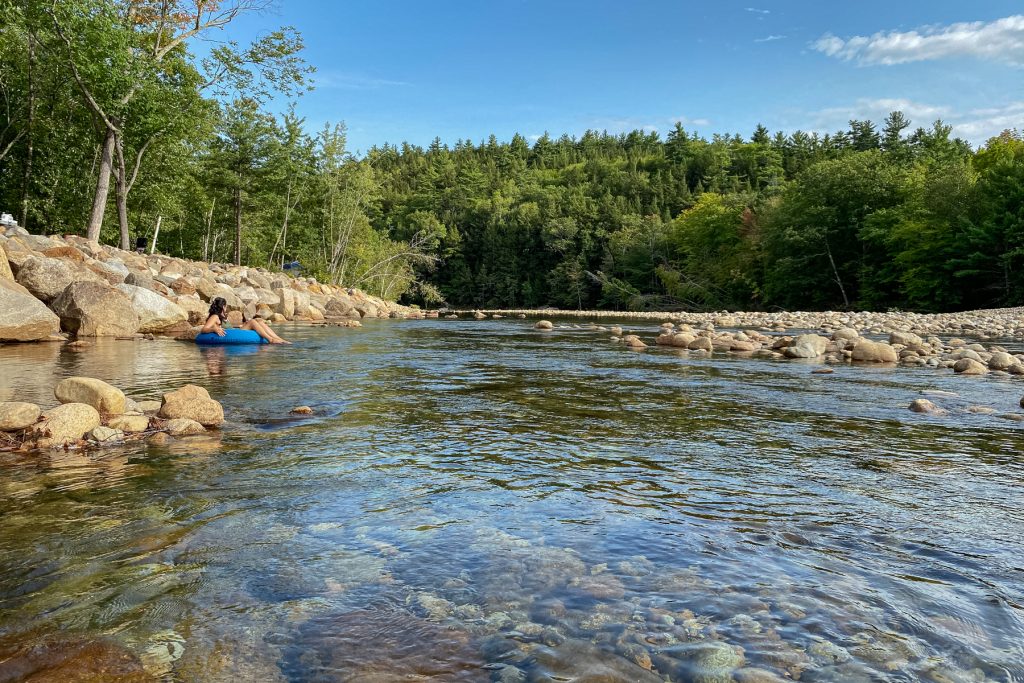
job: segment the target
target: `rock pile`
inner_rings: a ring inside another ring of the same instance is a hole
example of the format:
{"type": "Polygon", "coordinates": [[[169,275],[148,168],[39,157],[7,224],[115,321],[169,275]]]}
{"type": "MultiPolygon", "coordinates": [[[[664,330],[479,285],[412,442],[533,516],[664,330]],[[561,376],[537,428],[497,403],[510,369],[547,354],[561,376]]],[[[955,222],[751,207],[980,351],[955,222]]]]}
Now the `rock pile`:
{"type": "Polygon", "coordinates": [[[370,296],[359,290],[324,284],[307,277],[294,278],[264,269],[189,261],[165,256],[127,252],[75,236],[35,236],[18,227],[0,227],[0,343],[63,339],[61,332],[81,337],[102,336],[124,337],[142,334],[161,334],[190,337],[205,320],[211,298],[224,297],[236,325],[243,314],[250,318],[259,315],[272,322],[296,321],[353,320],[382,317],[426,317],[425,313],[370,296]]]}
{"type": "MultiPolygon", "coordinates": [[[[1024,376],[1024,353],[1011,353],[1005,348],[994,344],[986,345],[956,337],[943,340],[933,334],[926,338],[909,331],[892,331],[887,338],[874,340],[861,336],[861,332],[851,327],[840,327],[827,335],[808,333],[796,335],[772,334],[756,330],[721,330],[709,321],[697,328],[685,323],[664,322],[654,342],[658,345],[682,349],[697,357],[718,353],[755,354],[771,358],[819,359],[827,363],[875,364],[880,363],[951,369],[958,374],[973,375],[995,374],[1024,376]]],[[[623,334],[622,328],[614,327],[612,339],[634,349],[648,347],[637,334],[623,334]]],[[[591,329],[603,329],[593,325],[591,329]]]]}
{"type": "Polygon", "coordinates": [[[54,395],[60,405],[44,410],[32,403],[13,401],[0,403],[0,449],[26,451],[41,449],[91,447],[105,446],[157,435],[185,436],[203,433],[224,423],[223,407],[201,387],[189,385],[163,395],[162,401],[136,401],[128,397],[119,389],[101,380],[89,377],[68,377],[55,386],[54,395]]]}
{"type": "Polygon", "coordinates": [[[828,334],[844,329],[860,330],[862,335],[887,335],[891,333],[910,333],[926,337],[933,335],[967,337],[982,341],[993,339],[1012,339],[1024,340],[1024,307],[935,314],[921,314],[897,311],[881,312],[729,312],[707,313],[645,312],[534,310],[505,309],[478,311],[482,317],[495,313],[507,316],[527,316],[535,318],[550,318],[554,316],[569,316],[594,320],[605,318],[630,319],[641,321],[671,320],[675,325],[688,325],[698,329],[709,324],[717,328],[739,328],[778,332],[819,331],[828,334]]]}

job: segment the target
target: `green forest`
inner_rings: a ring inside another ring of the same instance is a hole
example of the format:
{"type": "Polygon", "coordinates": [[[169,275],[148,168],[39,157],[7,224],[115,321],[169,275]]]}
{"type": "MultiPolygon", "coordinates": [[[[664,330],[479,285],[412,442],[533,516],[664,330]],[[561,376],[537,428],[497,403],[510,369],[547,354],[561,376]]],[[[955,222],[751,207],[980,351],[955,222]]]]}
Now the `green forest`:
{"type": "Polygon", "coordinates": [[[767,130],[707,137],[678,125],[665,136],[643,131],[470,141],[382,145],[357,156],[347,149],[343,123],[310,130],[302,116],[301,96],[315,81],[299,34],[285,25],[250,44],[200,42],[247,13],[265,9],[261,0],[223,2],[136,0],[27,0],[0,4],[0,204],[33,233],[77,233],[130,249],[142,237],[163,253],[190,258],[276,267],[297,260],[318,279],[425,306],[659,310],[776,309],[892,309],[940,311],[1019,304],[1024,296],[1024,139],[1011,129],[975,150],[941,121],[918,123],[895,111],[884,121],[852,120],[847,129],[827,134],[767,130]]]}

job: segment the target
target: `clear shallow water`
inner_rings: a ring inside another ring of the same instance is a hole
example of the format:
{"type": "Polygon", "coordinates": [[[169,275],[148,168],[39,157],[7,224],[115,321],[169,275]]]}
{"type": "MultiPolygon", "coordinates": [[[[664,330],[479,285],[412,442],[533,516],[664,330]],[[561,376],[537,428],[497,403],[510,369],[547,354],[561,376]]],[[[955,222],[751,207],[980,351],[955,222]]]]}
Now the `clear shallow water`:
{"type": "Polygon", "coordinates": [[[490,681],[718,681],[798,678],[805,681],[1024,681],[1024,432],[1018,423],[962,410],[973,404],[1014,412],[1024,385],[1007,379],[955,377],[946,370],[837,368],[834,375],[811,375],[812,363],[723,357],[694,361],[665,348],[636,353],[608,343],[605,334],[573,329],[537,334],[526,321],[380,321],[359,330],[295,327],[287,332],[297,345],[238,353],[174,342],[100,342],[78,354],[52,346],[0,347],[0,391],[48,404],[56,380],[75,373],[101,377],[143,398],[190,381],[207,387],[234,422],[217,438],[178,442],[167,449],[135,446],[97,456],[0,457],[0,682],[24,677],[24,649],[45,635],[59,649],[92,639],[115,643],[142,658],[149,673],[170,681],[490,681]],[[931,399],[955,412],[945,418],[912,414],[905,406],[924,389],[959,393],[931,399]],[[318,409],[313,419],[292,419],[287,411],[302,403],[318,409]]]}

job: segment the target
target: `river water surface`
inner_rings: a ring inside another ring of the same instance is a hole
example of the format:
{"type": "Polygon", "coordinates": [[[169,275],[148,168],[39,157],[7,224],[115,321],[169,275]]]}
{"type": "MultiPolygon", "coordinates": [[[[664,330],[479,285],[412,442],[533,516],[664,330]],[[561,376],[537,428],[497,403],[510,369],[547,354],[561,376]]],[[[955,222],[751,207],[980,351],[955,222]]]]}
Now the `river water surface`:
{"type": "Polygon", "coordinates": [[[948,370],[838,367],[833,375],[811,375],[812,363],[721,356],[700,360],[664,348],[632,353],[598,332],[567,327],[542,335],[526,321],[371,321],[362,329],[284,327],[294,347],[205,350],[184,342],[99,342],[77,354],[55,345],[0,346],[0,392],[49,405],[58,379],[83,374],[103,378],[137,398],[154,398],[185,383],[199,383],[224,404],[230,423],[219,436],[84,455],[0,456],[0,681],[37,680],[44,661],[92,642],[105,642],[142,660],[147,675],[166,681],[697,681],[1024,681],[1024,427],[997,415],[1017,411],[1023,385],[1010,379],[954,377],[948,370]],[[952,412],[943,418],[910,413],[909,401],[933,389],[957,394],[928,396],[952,412]],[[289,409],[305,403],[317,411],[310,418],[290,418],[289,409]],[[968,413],[980,404],[996,414],[968,413]]]}

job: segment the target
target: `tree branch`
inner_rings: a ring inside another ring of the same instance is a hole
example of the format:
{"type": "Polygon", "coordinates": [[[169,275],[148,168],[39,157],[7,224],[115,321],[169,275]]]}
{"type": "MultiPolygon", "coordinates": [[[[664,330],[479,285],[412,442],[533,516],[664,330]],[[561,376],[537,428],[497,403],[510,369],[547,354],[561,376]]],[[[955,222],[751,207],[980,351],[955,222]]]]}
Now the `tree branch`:
{"type": "Polygon", "coordinates": [[[53,0],[49,13],[53,21],[56,33],[68,48],[68,60],[74,77],[89,106],[109,130],[120,132],[96,100],[84,82],[79,71],[73,55],[72,44],[64,32],[57,18],[56,11],[57,0],[53,0]]]}

